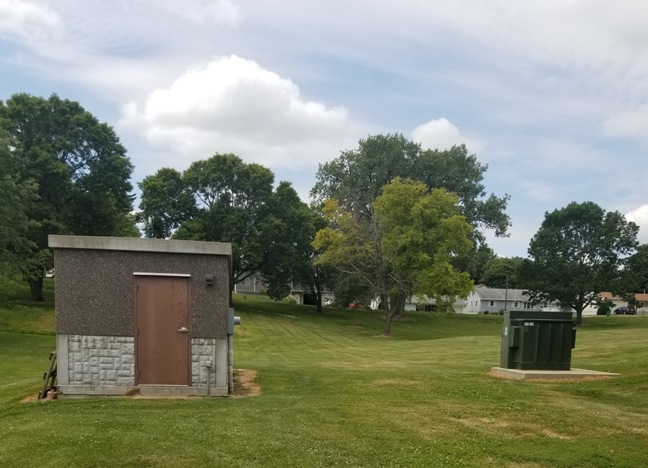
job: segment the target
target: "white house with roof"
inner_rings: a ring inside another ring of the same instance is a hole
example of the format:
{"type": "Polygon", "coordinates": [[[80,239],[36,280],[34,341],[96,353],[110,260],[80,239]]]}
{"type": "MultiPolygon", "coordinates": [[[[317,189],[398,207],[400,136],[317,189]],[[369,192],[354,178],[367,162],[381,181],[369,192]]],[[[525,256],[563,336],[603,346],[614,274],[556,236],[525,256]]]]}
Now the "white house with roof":
{"type": "Polygon", "coordinates": [[[468,295],[464,312],[469,314],[488,313],[498,313],[505,310],[523,310],[546,311],[563,311],[557,302],[546,302],[542,301],[538,302],[531,301],[530,297],[521,289],[515,289],[491,288],[481,285],[477,285],[473,291],[468,295]]]}
{"type": "MultiPolygon", "coordinates": [[[[420,297],[416,296],[412,296],[407,299],[405,306],[405,311],[418,311],[433,312],[437,310],[436,299],[425,296],[420,297]]],[[[455,313],[463,313],[466,305],[466,300],[459,297],[455,297],[452,306],[455,313]]]]}
{"type": "MultiPolygon", "coordinates": [[[[616,309],[620,307],[626,307],[629,305],[627,300],[620,297],[616,296],[610,292],[600,292],[598,295],[603,299],[608,299],[613,303],[611,311],[613,312],[616,309]]],[[[637,309],[641,312],[646,310],[648,307],[648,294],[644,293],[634,294],[637,309]]],[[[585,308],[582,315],[597,315],[598,307],[594,302],[585,308]]]]}
{"type": "MultiPolygon", "coordinates": [[[[415,295],[407,298],[405,303],[404,310],[407,311],[414,311],[433,312],[437,311],[436,299],[425,296],[420,297],[415,295]]],[[[466,305],[466,300],[459,297],[455,297],[452,306],[455,313],[463,313],[466,305]]],[[[375,298],[369,303],[369,308],[373,310],[377,310],[380,304],[380,298],[375,298]]]]}
{"type": "MultiPolygon", "coordinates": [[[[253,273],[234,285],[234,294],[250,295],[265,294],[267,293],[267,285],[263,276],[259,273],[253,273]]],[[[297,304],[303,304],[308,303],[313,304],[313,295],[308,289],[296,282],[290,282],[290,293],[287,295],[294,299],[297,304]],[[310,296],[311,302],[307,302],[309,298],[305,296],[310,296]]],[[[327,290],[325,290],[322,295],[323,302],[325,299],[330,303],[333,301],[334,297],[333,293],[327,290]]]]}

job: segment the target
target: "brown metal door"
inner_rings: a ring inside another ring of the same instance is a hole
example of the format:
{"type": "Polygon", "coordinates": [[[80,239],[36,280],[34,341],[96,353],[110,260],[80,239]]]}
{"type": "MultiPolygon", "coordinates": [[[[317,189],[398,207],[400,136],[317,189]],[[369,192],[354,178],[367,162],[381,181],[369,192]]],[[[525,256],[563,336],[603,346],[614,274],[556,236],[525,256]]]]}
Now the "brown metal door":
{"type": "Polygon", "coordinates": [[[190,353],[188,291],[188,277],[135,276],[136,292],[136,324],[137,328],[136,349],[136,360],[137,384],[180,385],[190,385],[190,353]]]}

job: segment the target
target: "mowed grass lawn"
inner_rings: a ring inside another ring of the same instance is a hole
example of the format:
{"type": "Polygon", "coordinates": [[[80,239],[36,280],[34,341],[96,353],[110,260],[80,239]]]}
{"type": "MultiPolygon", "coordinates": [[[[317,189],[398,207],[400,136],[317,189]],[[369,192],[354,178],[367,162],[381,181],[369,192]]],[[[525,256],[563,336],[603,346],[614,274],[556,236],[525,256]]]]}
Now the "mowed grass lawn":
{"type": "Polygon", "coordinates": [[[624,374],[620,379],[573,382],[518,382],[495,379],[487,374],[499,360],[501,317],[409,313],[407,321],[394,323],[392,339],[379,338],[382,323],[377,312],[328,309],[319,317],[312,307],[280,304],[250,296],[236,298],[236,311],[243,319],[235,334],[235,367],[256,370],[261,393],[254,397],[175,399],[96,398],[38,403],[20,403],[26,396],[37,394],[55,340],[50,327],[52,308],[23,307],[24,325],[15,310],[0,310],[0,466],[133,467],[161,466],[298,467],[336,466],[545,467],[648,467],[648,317],[592,317],[579,330],[572,366],[624,374]]]}

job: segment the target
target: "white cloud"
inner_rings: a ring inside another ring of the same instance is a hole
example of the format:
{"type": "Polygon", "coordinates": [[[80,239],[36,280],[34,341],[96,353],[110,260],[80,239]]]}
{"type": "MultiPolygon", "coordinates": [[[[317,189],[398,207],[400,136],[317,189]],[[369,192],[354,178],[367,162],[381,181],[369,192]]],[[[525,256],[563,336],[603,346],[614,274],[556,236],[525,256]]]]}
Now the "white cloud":
{"type": "Polygon", "coordinates": [[[642,106],[631,110],[618,113],[607,119],[602,124],[602,128],[605,135],[616,137],[624,137],[635,138],[640,140],[644,140],[648,139],[648,106],[642,106]]]}
{"type": "MultiPolygon", "coordinates": [[[[268,166],[306,190],[313,182],[316,162],[331,159],[369,134],[415,130],[410,136],[428,146],[440,148],[463,142],[489,167],[485,181],[487,192],[511,193],[510,209],[515,231],[522,221],[575,200],[589,199],[627,212],[645,202],[642,173],[636,169],[644,164],[648,116],[648,27],[648,3],[637,0],[544,0],[476,2],[472,0],[380,2],[359,0],[353,2],[230,0],[118,0],[0,0],[0,65],[4,65],[0,99],[21,91],[48,95],[52,92],[77,100],[110,124],[122,109],[119,132],[139,173],[146,176],[166,164],[181,169],[193,160],[228,151],[268,166]],[[467,136],[488,142],[482,152],[467,136]],[[233,55],[247,59],[237,68],[233,55]],[[230,57],[209,63],[210,57],[230,57]],[[205,66],[187,71],[193,63],[205,66]],[[621,143],[602,136],[626,139],[621,143]]],[[[514,243],[515,235],[501,242],[514,243]]]]}
{"type": "Polygon", "coordinates": [[[628,220],[633,222],[640,226],[640,231],[638,237],[641,244],[648,243],[648,204],[639,206],[639,207],[629,212],[625,215],[628,220]]]}
{"type": "Polygon", "coordinates": [[[481,145],[461,135],[459,129],[444,117],[430,121],[415,128],[411,135],[413,141],[421,144],[423,148],[437,149],[442,150],[450,148],[454,145],[465,144],[471,152],[475,152],[479,150],[481,145]]]}
{"type": "Polygon", "coordinates": [[[228,0],[178,0],[180,1],[163,2],[163,4],[173,12],[200,25],[216,24],[231,27],[235,27],[239,25],[242,20],[242,14],[239,8],[235,4],[228,0]]]}
{"type": "Polygon", "coordinates": [[[167,88],[152,90],[142,107],[132,102],[124,108],[119,127],[140,130],[149,142],[157,146],[167,147],[191,160],[207,158],[215,152],[233,152],[246,159],[272,167],[311,166],[334,155],[347,134],[348,114],[344,107],[328,108],[322,103],[304,100],[297,85],[290,80],[262,68],[257,63],[235,56],[231,56],[214,60],[205,66],[187,71],[167,88]]]}
{"type": "Polygon", "coordinates": [[[589,167],[595,167],[606,159],[596,148],[592,148],[580,142],[564,138],[540,138],[537,143],[537,150],[532,162],[537,167],[541,166],[545,170],[557,170],[561,171],[578,169],[582,170],[589,167]]]}
{"type": "Polygon", "coordinates": [[[46,5],[40,5],[36,3],[19,0],[2,0],[0,3],[0,36],[5,36],[11,39],[18,39],[41,40],[59,36],[62,27],[60,18],[53,10],[46,5]]]}

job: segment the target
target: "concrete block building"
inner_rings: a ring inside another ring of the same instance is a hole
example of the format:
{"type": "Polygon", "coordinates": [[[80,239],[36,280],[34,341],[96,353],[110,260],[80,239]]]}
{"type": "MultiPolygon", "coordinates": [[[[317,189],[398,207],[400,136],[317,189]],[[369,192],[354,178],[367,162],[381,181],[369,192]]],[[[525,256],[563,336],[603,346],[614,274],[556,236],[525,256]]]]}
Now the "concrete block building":
{"type": "Polygon", "coordinates": [[[231,351],[232,311],[228,310],[229,298],[229,274],[231,266],[231,245],[224,243],[128,238],[77,236],[49,236],[49,246],[54,250],[56,309],[58,388],[60,395],[119,395],[137,393],[155,395],[226,395],[231,387],[231,351]]]}

